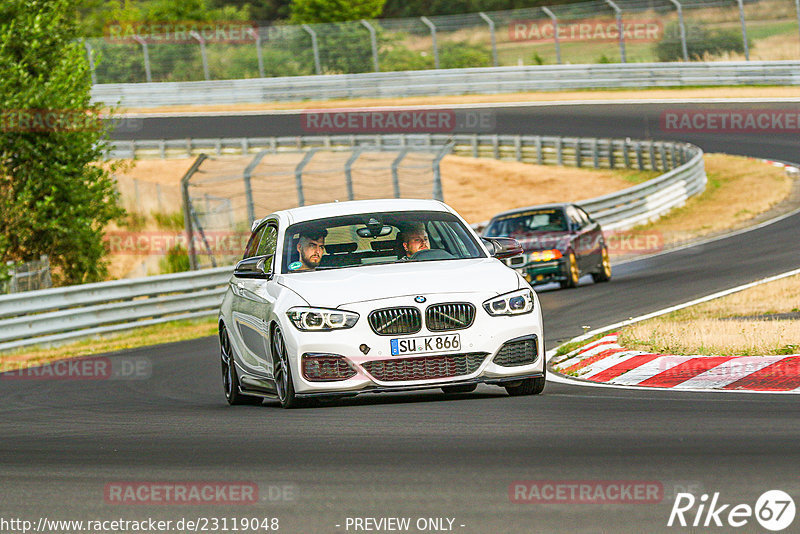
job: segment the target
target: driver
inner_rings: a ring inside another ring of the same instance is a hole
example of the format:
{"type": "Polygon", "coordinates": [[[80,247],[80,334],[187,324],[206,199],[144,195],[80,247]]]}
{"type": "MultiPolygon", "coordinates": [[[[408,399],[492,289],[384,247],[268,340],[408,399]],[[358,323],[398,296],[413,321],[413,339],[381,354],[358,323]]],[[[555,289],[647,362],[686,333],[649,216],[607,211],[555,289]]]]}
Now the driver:
{"type": "Polygon", "coordinates": [[[293,263],[289,268],[298,271],[313,271],[319,266],[322,256],[325,252],[325,239],[327,236],[327,230],[323,228],[318,228],[306,230],[301,232],[297,247],[300,257],[299,265],[293,263]]]}
{"type": "Polygon", "coordinates": [[[422,250],[430,249],[430,244],[428,235],[425,229],[424,223],[415,223],[400,232],[399,237],[406,255],[409,258],[419,251],[422,250]]]}

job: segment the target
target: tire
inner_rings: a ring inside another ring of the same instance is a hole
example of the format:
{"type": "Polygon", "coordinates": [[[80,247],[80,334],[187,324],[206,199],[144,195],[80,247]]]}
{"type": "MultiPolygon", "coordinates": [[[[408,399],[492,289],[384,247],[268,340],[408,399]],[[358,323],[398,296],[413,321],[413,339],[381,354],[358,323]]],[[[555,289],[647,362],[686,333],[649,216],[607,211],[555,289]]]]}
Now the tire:
{"type": "Polygon", "coordinates": [[[464,385],[447,386],[441,387],[442,391],[446,394],[450,394],[469,393],[475,391],[477,387],[477,384],[462,384],[464,385]]]}
{"type": "Polygon", "coordinates": [[[595,283],[600,283],[609,281],[611,278],[611,267],[608,252],[607,246],[604,245],[602,251],[602,258],[599,272],[592,273],[592,277],[595,283]]]}
{"type": "Polygon", "coordinates": [[[580,273],[575,255],[573,251],[569,251],[567,258],[567,271],[566,273],[567,279],[559,282],[562,289],[577,287],[580,277],[580,273]]]}
{"type": "Polygon", "coordinates": [[[516,396],[539,395],[544,389],[546,380],[544,376],[536,378],[530,378],[522,380],[520,384],[515,386],[506,386],[505,388],[509,396],[516,396]]]}
{"type": "Polygon", "coordinates": [[[292,375],[285,344],[280,327],[276,326],[273,331],[272,338],[273,372],[278,399],[282,407],[288,409],[297,407],[301,405],[301,401],[296,397],[293,382],[292,375]]]}
{"type": "Polygon", "coordinates": [[[223,387],[227,402],[231,405],[258,405],[262,404],[262,398],[242,394],[239,390],[239,381],[236,369],[229,337],[225,326],[221,324],[219,333],[220,345],[221,367],[223,383],[223,387]]]}

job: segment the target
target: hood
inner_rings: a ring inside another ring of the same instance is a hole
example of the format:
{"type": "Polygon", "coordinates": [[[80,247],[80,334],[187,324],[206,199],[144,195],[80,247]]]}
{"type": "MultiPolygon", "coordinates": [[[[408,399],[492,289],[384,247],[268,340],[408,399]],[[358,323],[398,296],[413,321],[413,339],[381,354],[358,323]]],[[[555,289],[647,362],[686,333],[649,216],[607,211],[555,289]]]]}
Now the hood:
{"type": "Polygon", "coordinates": [[[400,296],[431,295],[457,292],[461,293],[474,292],[499,294],[515,290],[520,286],[518,275],[499,261],[492,258],[479,259],[399,263],[345,268],[333,270],[282,275],[276,280],[282,285],[296,292],[312,306],[335,308],[347,304],[400,296]]]}

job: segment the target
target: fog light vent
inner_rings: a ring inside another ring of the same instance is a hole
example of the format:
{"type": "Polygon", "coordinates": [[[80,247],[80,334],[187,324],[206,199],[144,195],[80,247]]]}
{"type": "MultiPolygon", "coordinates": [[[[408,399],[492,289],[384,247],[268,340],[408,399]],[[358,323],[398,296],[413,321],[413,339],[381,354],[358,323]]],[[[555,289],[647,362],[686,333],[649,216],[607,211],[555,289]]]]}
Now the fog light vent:
{"type": "Polygon", "coordinates": [[[307,353],[302,355],[302,374],[305,379],[312,382],[321,382],[346,380],[356,375],[356,372],[344,357],[333,354],[325,354],[307,353]]]}

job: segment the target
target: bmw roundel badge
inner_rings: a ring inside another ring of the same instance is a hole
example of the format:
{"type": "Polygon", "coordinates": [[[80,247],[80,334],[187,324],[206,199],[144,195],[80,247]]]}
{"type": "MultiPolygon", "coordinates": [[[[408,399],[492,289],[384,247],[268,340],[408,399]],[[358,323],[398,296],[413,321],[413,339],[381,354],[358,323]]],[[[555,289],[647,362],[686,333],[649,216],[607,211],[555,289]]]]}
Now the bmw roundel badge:
{"type": "Polygon", "coordinates": [[[426,302],[426,298],[423,296],[417,296],[413,299],[418,303],[422,303],[426,302]]]}

